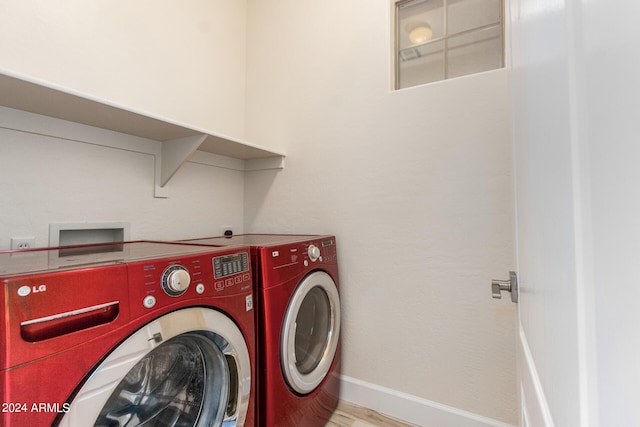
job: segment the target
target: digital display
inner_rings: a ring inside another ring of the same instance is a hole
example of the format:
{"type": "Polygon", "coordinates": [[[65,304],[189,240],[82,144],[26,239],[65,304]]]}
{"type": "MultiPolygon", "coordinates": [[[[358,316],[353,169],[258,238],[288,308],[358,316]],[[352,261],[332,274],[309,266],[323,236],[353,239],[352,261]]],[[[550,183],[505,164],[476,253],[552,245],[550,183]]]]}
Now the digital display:
{"type": "Polygon", "coordinates": [[[249,269],[249,260],[248,255],[245,251],[241,253],[213,258],[214,278],[220,278],[248,271],[249,269]]]}
{"type": "Polygon", "coordinates": [[[333,240],[326,240],[322,242],[322,247],[333,246],[334,242],[333,240]]]}

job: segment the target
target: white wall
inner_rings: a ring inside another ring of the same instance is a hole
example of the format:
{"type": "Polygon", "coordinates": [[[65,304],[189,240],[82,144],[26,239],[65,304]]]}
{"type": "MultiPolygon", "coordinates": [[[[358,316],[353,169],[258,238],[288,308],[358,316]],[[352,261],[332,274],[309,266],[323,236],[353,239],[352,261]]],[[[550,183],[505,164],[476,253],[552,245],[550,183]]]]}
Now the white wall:
{"type": "Polygon", "coordinates": [[[178,172],[169,184],[169,198],[154,198],[154,147],[157,142],[21,112],[0,107],[0,194],[4,202],[0,211],[0,249],[8,249],[11,237],[34,236],[37,247],[49,245],[49,223],[114,222],[130,222],[132,239],[173,239],[191,238],[220,233],[220,226],[232,225],[237,232],[242,232],[244,184],[244,172],[212,166],[201,162],[187,162],[178,172]]]}
{"type": "MultiPolygon", "coordinates": [[[[514,248],[508,76],[506,69],[397,92],[390,92],[390,2],[342,1],[254,0],[248,2],[247,138],[256,138],[288,153],[286,168],[280,172],[251,172],[246,175],[245,231],[335,233],[338,239],[344,319],[343,338],[344,351],[343,374],[351,378],[505,422],[515,423],[517,410],[514,347],[514,307],[508,298],[498,301],[490,299],[490,279],[504,277],[514,268],[514,248]]],[[[368,401],[369,407],[380,408],[381,402],[368,401]]]]}
{"type": "Polygon", "coordinates": [[[240,138],[244,137],[245,31],[246,2],[235,0],[190,0],[186,3],[148,0],[112,0],[51,2],[46,0],[30,0],[22,1],[0,0],[0,67],[41,79],[134,109],[212,131],[240,138]]]}
{"type": "MultiPolygon", "coordinates": [[[[0,68],[38,78],[139,111],[238,137],[244,136],[245,40],[246,2],[234,0],[192,0],[187,4],[146,0],[131,2],[122,0],[53,2],[34,0],[19,2],[0,0],[0,68]]],[[[64,128],[53,138],[3,129],[0,139],[0,194],[5,202],[0,213],[0,248],[8,249],[10,236],[36,236],[36,246],[47,246],[49,224],[59,222],[131,222],[131,238],[173,239],[219,233],[222,225],[233,225],[237,233],[242,231],[244,177],[242,172],[191,162],[181,169],[168,185],[169,199],[154,199],[153,142],[69,125],[42,123],[34,120],[47,136],[51,128],[64,128]]],[[[3,126],[12,128],[17,120],[4,114],[3,126]]]]}
{"type": "MultiPolygon", "coordinates": [[[[497,420],[512,422],[516,419],[513,306],[508,300],[491,301],[489,289],[490,278],[504,277],[513,266],[513,235],[507,73],[502,70],[390,94],[390,10],[388,2],[231,1],[193,1],[187,6],[153,2],[66,2],[63,7],[44,1],[12,2],[1,0],[0,5],[0,66],[146,111],[239,137],[244,131],[244,54],[243,47],[244,10],[248,13],[246,138],[288,152],[285,171],[242,173],[188,162],[172,181],[169,199],[153,199],[153,160],[144,148],[132,151],[95,145],[126,137],[98,131],[82,143],[86,131],[69,124],[65,135],[54,138],[5,129],[0,136],[0,195],[13,203],[0,212],[0,248],[7,248],[10,235],[34,235],[41,244],[50,222],[131,221],[133,238],[173,239],[215,233],[220,225],[242,220],[247,231],[331,232],[338,235],[344,308],[344,374],[353,378],[497,420]]],[[[129,140],[129,144],[145,146],[150,142],[129,140]]]]}

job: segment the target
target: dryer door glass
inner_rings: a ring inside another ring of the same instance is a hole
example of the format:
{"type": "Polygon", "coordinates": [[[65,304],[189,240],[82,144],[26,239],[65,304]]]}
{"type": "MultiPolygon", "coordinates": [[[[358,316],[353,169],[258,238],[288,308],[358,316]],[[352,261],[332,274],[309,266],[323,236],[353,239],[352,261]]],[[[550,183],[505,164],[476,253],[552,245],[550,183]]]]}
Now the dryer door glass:
{"type": "Polygon", "coordinates": [[[94,425],[107,427],[148,425],[153,426],[196,426],[208,419],[207,425],[221,425],[229,399],[229,374],[227,362],[224,355],[214,342],[202,335],[195,333],[186,333],[172,338],[156,348],[141,359],[126,375],[115,389],[107,401],[94,425]]]}
{"type": "Polygon", "coordinates": [[[332,321],[331,316],[331,307],[327,295],[321,287],[316,286],[307,293],[303,300],[296,318],[295,346],[296,366],[299,372],[303,374],[308,374],[316,368],[321,360],[327,345],[327,340],[331,326],[332,321]]]}
{"type": "Polygon", "coordinates": [[[339,296],[336,284],[326,272],[316,271],[305,277],[296,289],[289,302],[282,326],[281,347],[281,365],[284,376],[289,386],[298,393],[305,394],[312,392],[322,381],[329,371],[337,350],[340,325],[340,309],[339,296]]]}

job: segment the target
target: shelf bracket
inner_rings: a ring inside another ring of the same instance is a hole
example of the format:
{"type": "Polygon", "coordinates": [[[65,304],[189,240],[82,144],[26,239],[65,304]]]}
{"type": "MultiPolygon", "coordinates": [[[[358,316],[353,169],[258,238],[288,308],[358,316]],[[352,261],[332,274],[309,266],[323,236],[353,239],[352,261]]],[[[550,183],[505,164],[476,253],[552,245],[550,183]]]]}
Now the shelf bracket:
{"type": "Polygon", "coordinates": [[[156,185],[155,186],[155,197],[162,198],[168,197],[165,186],[168,182],[185,162],[192,156],[207,137],[206,133],[197,135],[163,141],[160,154],[156,155],[155,164],[156,185]]]}

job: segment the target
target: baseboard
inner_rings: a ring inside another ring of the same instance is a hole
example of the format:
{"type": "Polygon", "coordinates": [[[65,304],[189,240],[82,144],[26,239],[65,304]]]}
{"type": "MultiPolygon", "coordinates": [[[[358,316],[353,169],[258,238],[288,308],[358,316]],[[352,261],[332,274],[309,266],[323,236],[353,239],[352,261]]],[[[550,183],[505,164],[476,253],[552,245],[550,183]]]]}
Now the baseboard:
{"type": "Polygon", "coordinates": [[[424,399],[405,393],[342,375],[340,398],[350,403],[368,408],[397,419],[420,426],[457,427],[514,427],[511,425],[495,420],[462,410],[424,399]]]}

